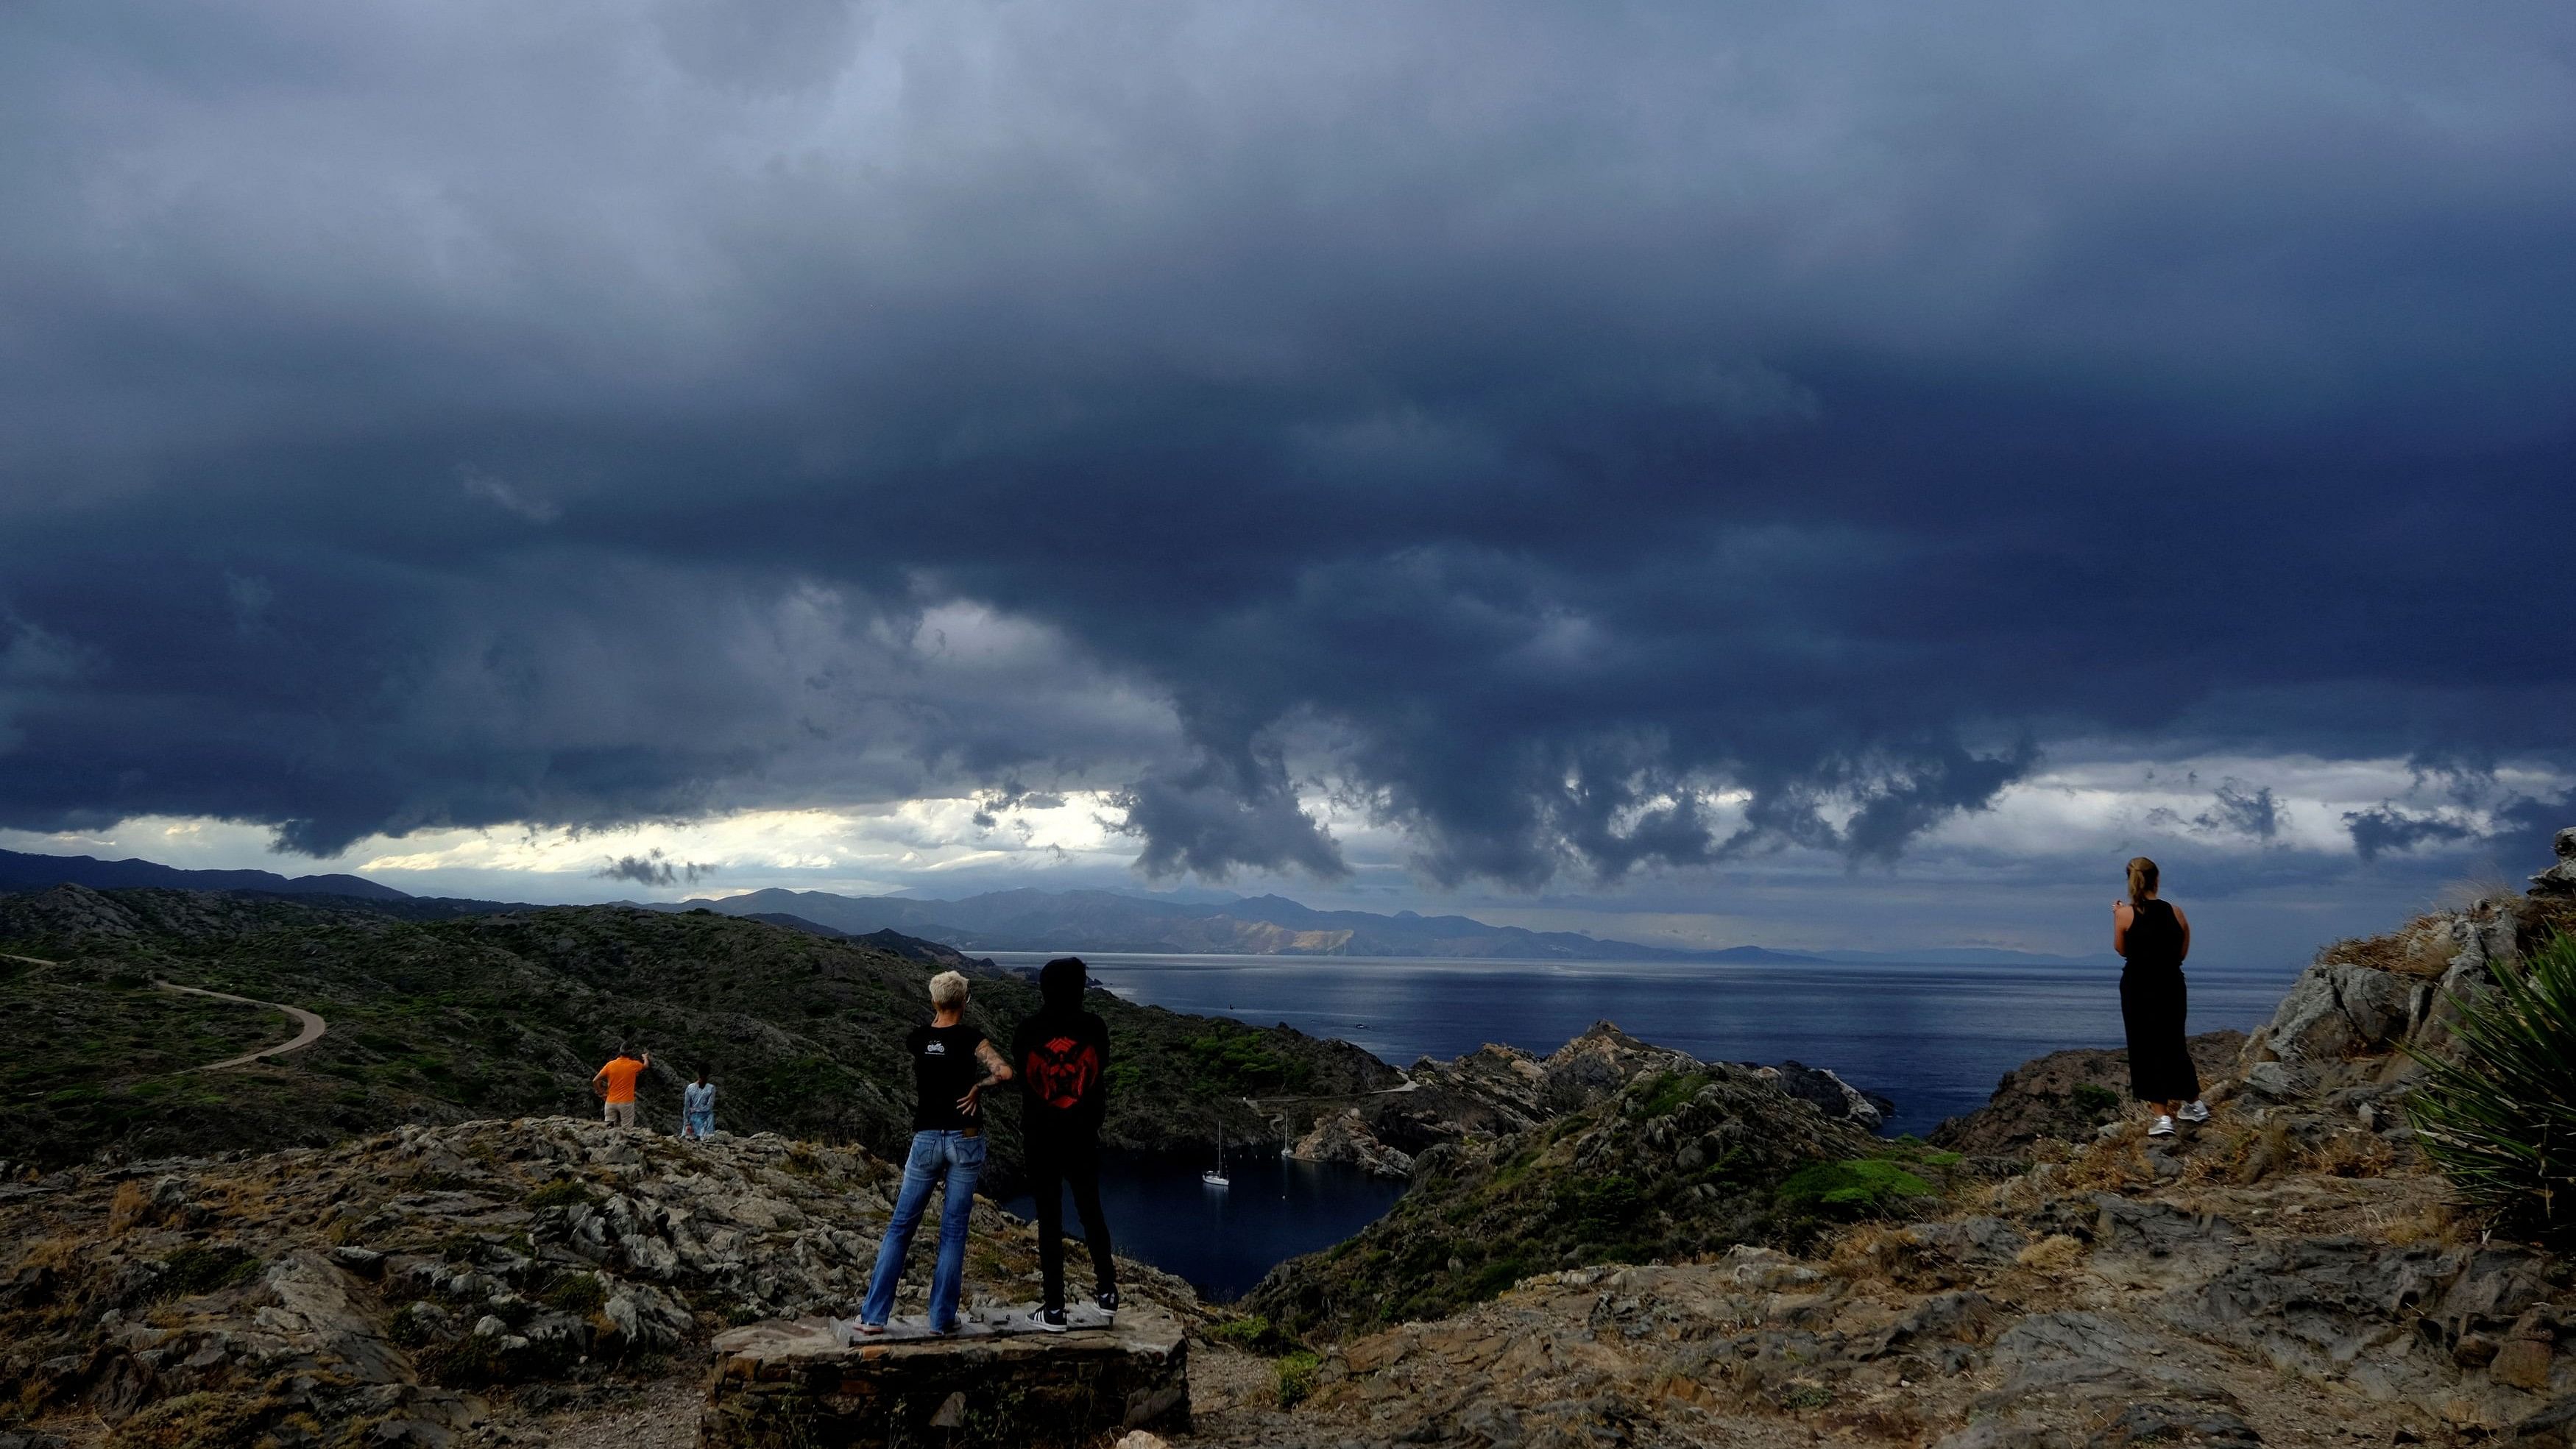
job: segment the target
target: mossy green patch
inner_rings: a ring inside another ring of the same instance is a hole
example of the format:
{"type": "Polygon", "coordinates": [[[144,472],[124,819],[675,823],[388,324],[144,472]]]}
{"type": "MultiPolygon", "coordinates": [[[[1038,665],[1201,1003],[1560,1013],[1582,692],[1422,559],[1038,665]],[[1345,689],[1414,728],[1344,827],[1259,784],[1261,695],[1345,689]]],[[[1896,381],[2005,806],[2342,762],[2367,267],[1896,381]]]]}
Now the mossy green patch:
{"type": "Polygon", "coordinates": [[[1907,1199],[1935,1196],[1935,1187],[1897,1163],[1883,1158],[1861,1158],[1809,1164],[1782,1180],[1774,1194],[1784,1208],[1856,1216],[1883,1211],[1907,1199]]]}
{"type": "Polygon", "coordinates": [[[236,1247],[191,1245],[162,1260],[163,1275],[157,1284],[160,1295],[167,1298],[189,1297],[236,1286],[256,1276],[262,1265],[256,1257],[236,1247]]]}
{"type": "Polygon", "coordinates": [[[1642,1091],[1631,1089],[1635,1114],[1649,1120],[1668,1116],[1695,1095],[1708,1081],[1706,1074],[1693,1072],[1662,1073],[1651,1079],[1642,1091]]]}

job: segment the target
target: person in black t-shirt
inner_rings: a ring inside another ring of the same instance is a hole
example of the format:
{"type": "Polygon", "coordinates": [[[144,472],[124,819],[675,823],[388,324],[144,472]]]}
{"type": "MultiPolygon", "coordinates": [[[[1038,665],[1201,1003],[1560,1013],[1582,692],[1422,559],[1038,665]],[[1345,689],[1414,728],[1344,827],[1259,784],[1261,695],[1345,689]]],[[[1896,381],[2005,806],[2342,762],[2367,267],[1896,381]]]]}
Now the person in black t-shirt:
{"type": "Polygon", "coordinates": [[[966,978],[954,971],[937,974],[928,984],[935,1018],[906,1038],[916,1086],[915,1130],[896,1204],[885,1230],[869,1288],[854,1327],[862,1334],[881,1333],[889,1319],[912,1238],[933,1190],[945,1179],[945,1194],[929,1304],[929,1323],[934,1332],[952,1332],[961,1295],[965,1244],[976,1181],[987,1156],[978,1103],[982,1089],[1012,1079],[1012,1068],[979,1030],[962,1022],[970,990],[966,978]]]}
{"type": "Polygon", "coordinates": [[[1067,1326],[1063,1285],[1062,1188],[1070,1185],[1094,1270],[1095,1300],[1102,1310],[1114,1313],[1118,1300],[1111,1240],[1099,1198],[1100,1128],[1107,1107],[1108,1031],[1101,1017],[1082,1008],[1088,968],[1078,957],[1047,962],[1040,975],[1041,1011],[1021,1024],[1014,1036],[1011,1057],[1021,1088],[1023,1135],[1037,1219],[1044,1298],[1031,1321],[1042,1330],[1061,1331],[1067,1326]]]}

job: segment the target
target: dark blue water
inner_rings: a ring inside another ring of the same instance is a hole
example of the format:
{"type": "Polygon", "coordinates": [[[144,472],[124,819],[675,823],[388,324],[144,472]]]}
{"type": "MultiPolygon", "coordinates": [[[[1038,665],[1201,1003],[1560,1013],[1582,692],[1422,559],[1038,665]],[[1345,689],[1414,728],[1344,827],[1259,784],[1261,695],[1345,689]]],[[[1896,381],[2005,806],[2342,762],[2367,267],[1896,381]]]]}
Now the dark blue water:
{"type": "MultiPolygon", "coordinates": [[[[1249,1290],[1275,1263],[1346,1239],[1384,1213],[1405,1186],[1343,1165],[1295,1162],[1280,1156],[1274,1144],[1251,1153],[1228,1152],[1229,1188],[1213,1188],[1200,1179],[1209,1159],[1119,1152],[1104,1162],[1102,1198],[1114,1245],[1123,1256],[1139,1258],[1189,1281],[1204,1297],[1225,1302],[1249,1290]]],[[[1068,1284],[1088,1283],[1087,1260],[1078,1246],[1068,1245],[1068,1284]]],[[[1033,1201],[1023,1195],[1004,1204],[1011,1213],[1033,1216],[1033,1201]]],[[[1066,1231],[1079,1235],[1080,1224],[1067,1196],[1066,1231]]]]}
{"type": "MultiPolygon", "coordinates": [[[[1422,1056],[1453,1057],[1492,1041],[1544,1054],[1602,1018],[1641,1038],[1707,1059],[1775,1063],[1788,1059],[1827,1068],[1897,1104],[1890,1132],[1920,1132],[1983,1104],[2003,1073],[2031,1058],[2067,1047],[2121,1045],[2116,967],[1781,963],[1740,964],[1463,962],[1345,958],[1086,955],[1094,975],[1126,1000],[1346,1039],[1401,1067],[1422,1056]]],[[[2297,973],[2294,966],[2273,969],[2190,968],[2191,1031],[2252,1027],[2267,1019],[2297,973]]],[[[996,953],[1011,967],[1042,962],[1042,953],[996,953]]]]}
{"type": "MultiPolygon", "coordinates": [[[[1108,989],[1129,1000],[1348,1040],[1395,1064],[1460,1055],[1492,1041],[1544,1054],[1603,1018],[1641,1038],[1707,1059],[1824,1066],[1896,1103],[1888,1131],[1918,1133],[1983,1104],[2005,1071],[2059,1048],[2121,1045],[2116,967],[1778,963],[1466,962],[1345,958],[1095,955],[1084,958],[1108,989]]],[[[1117,1163],[1103,1189],[1120,1250],[1182,1275],[1214,1297],[1233,1297],[1282,1259],[1344,1238],[1385,1210],[1398,1187],[1352,1171],[1271,1160],[1235,1172],[1234,1202],[1209,1201],[1195,1162],[1137,1159],[1117,1163]]],[[[2190,970],[2191,1031],[2252,1027],[2268,1019],[2297,970],[2196,967],[2190,970]]],[[[1045,953],[995,953],[1008,967],[1042,963],[1045,953]]]]}

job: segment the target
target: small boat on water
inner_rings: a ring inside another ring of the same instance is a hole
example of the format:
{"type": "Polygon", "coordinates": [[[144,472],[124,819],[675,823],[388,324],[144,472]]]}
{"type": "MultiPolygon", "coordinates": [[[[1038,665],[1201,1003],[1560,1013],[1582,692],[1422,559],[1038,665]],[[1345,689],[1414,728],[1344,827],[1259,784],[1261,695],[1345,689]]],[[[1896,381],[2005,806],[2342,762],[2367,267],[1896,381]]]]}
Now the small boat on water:
{"type": "Polygon", "coordinates": [[[1219,1125],[1217,1162],[1215,1167],[1202,1172],[1202,1182],[1209,1186],[1221,1188],[1230,1187],[1230,1179],[1226,1174],[1224,1168],[1224,1144],[1222,1124],[1219,1125]]]}

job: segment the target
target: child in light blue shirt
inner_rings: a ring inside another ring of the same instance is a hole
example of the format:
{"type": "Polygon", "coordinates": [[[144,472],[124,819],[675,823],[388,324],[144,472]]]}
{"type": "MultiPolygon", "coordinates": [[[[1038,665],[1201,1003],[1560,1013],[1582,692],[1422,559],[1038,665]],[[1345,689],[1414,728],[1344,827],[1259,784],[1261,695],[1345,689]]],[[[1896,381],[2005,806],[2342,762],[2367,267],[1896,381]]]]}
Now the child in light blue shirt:
{"type": "Polygon", "coordinates": [[[715,1088],[702,1068],[695,1082],[684,1087],[683,1100],[682,1137],[704,1139],[714,1131],[715,1088]]]}

